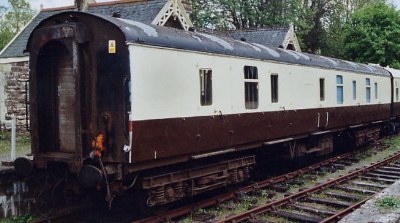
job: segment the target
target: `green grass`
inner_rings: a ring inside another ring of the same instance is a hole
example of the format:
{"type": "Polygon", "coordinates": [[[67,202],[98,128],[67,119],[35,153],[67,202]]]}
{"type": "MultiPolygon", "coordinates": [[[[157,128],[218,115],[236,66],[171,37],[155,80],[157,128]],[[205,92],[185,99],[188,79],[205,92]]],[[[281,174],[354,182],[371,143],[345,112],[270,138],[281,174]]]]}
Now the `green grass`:
{"type": "MultiPolygon", "coordinates": [[[[17,155],[20,154],[26,154],[30,153],[30,146],[31,148],[30,141],[30,137],[29,132],[25,132],[23,133],[17,133],[16,140],[16,151],[17,155]]],[[[11,154],[11,133],[10,131],[6,131],[4,132],[0,132],[0,156],[9,155],[11,154]]]]}
{"type": "Polygon", "coordinates": [[[29,222],[40,219],[38,218],[32,217],[32,216],[28,214],[25,214],[21,216],[17,218],[18,217],[13,217],[5,219],[0,220],[0,223],[22,223],[29,222]]]}
{"type": "Polygon", "coordinates": [[[378,207],[384,209],[392,209],[399,208],[400,206],[400,199],[392,196],[388,197],[386,197],[378,199],[375,202],[378,207]]]}

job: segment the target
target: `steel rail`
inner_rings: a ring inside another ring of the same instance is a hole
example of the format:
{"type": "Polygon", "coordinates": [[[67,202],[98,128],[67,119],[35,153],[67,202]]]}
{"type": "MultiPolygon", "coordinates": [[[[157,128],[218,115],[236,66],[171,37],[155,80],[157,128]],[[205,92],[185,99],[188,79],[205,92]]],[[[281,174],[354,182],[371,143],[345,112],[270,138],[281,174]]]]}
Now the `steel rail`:
{"type": "Polygon", "coordinates": [[[356,209],[358,208],[363,204],[374,197],[377,194],[374,194],[355,204],[328,218],[320,222],[321,223],[326,223],[337,222],[343,217],[348,214],[352,212],[356,209]]]}
{"type": "MultiPolygon", "coordinates": [[[[224,219],[215,222],[221,223],[223,222],[234,223],[242,221],[249,219],[254,218],[254,215],[259,215],[267,212],[276,210],[277,207],[282,206],[288,204],[292,204],[296,200],[301,198],[310,196],[313,193],[319,192],[324,190],[329,187],[334,186],[364,174],[369,171],[374,170],[384,165],[400,158],[400,153],[396,153],[396,154],[379,162],[370,165],[364,168],[350,173],[341,177],[326,182],[315,186],[297,193],[278,200],[272,202],[252,209],[242,213],[228,217],[224,219]]],[[[343,213],[339,213],[331,217],[332,221],[327,222],[333,222],[337,219],[344,215],[349,213],[351,209],[360,206],[364,200],[344,210],[343,213]]]]}

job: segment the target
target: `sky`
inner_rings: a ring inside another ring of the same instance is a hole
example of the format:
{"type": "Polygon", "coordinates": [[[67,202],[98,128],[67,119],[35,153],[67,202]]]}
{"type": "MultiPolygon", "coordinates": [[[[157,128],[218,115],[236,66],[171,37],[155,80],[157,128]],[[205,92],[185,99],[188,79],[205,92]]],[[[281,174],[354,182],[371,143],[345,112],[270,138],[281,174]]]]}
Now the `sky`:
{"type": "MultiPolygon", "coordinates": [[[[70,6],[74,5],[74,0],[24,0],[29,3],[30,3],[32,9],[38,10],[39,12],[40,8],[40,5],[43,4],[43,7],[46,8],[52,8],[57,7],[70,6]]],[[[4,6],[8,6],[8,0],[0,0],[0,5],[4,6]]],[[[96,2],[107,2],[114,1],[116,0],[96,0],[96,2]]]]}
{"type": "MultiPolygon", "coordinates": [[[[70,6],[74,5],[74,0],[25,0],[30,3],[32,8],[38,10],[40,9],[40,5],[43,4],[43,7],[46,8],[52,8],[57,7],[70,6]]],[[[400,0],[388,0],[393,2],[397,9],[398,10],[400,10],[400,0]]],[[[9,5],[8,4],[8,0],[0,0],[0,5],[5,6],[9,5]]],[[[116,0],[94,0],[97,2],[105,2],[114,1],[116,0]]]]}

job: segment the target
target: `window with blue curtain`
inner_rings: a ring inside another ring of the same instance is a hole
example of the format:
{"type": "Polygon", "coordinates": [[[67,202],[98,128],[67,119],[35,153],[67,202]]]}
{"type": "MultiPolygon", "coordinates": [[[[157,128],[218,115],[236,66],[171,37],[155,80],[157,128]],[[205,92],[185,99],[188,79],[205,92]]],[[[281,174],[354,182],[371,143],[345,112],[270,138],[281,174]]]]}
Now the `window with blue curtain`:
{"type": "Polygon", "coordinates": [[[343,104],[343,77],[341,75],[337,75],[336,77],[337,87],[337,104],[343,104]]]}
{"type": "Polygon", "coordinates": [[[353,81],[352,84],[353,96],[353,100],[356,100],[357,99],[356,86],[356,81],[353,81]]]}
{"type": "Polygon", "coordinates": [[[370,78],[366,78],[366,103],[370,103],[371,99],[371,89],[370,82],[370,78]]]}

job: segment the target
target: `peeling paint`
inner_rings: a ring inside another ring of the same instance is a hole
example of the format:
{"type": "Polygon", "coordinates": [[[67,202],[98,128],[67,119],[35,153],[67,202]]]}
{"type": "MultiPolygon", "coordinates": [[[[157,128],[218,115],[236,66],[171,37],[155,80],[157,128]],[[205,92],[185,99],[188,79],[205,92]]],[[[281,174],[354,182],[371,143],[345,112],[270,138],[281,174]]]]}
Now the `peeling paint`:
{"type": "Polygon", "coordinates": [[[197,36],[193,35],[190,36],[192,37],[200,42],[202,42],[202,39],[197,36]]]}
{"type": "Polygon", "coordinates": [[[206,34],[200,33],[198,34],[201,35],[215,42],[219,45],[225,48],[225,49],[233,51],[234,49],[234,48],[231,44],[224,40],[217,37],[206,34]]]}
{"type": "Polygon", "coordinates": [[[374,70],[376,69],[370,66],[365,64],[360,64],[370,70],[372,72],[376,71],[374,70]]]}
{"type": "Polygon", "coordinates": [[[305,54],[303,53],[301,53],[294,51],[293,52],[306,60],[311,61],[311,58],[305,54]]]}
{"type": "Polygon", "coordinates": [[[335,66],[336,66],[340,65],[335,61],[333,59],[322,56],[321,57],[321,58],[331,63],[335,66]]]}
{"type": "Polygon", "coordinates": [[[343,61],[355,68],[359,67],[359,65],[355,63],[348,61],[343,61]]]}
{"type": "Polygon", "coordinates": [[[285,51],[285,52],[292,56],[297,60],[301,59],[299,58],[301,57],[292,51],[289,50],[285,51]]]}
{"type": "Polygon", "coordinates": [[[253,49],[259,52],[261,52],[261,49],[256,46],[253,45],[246,42],[242,42],[244,41],[240,42],[240,43],[245,45],[248,46],[252,47],[253,49]]]}
{"type": "Polygon", "coordinates": [[[274,50],[266,46],[260,44],[254,43],[252,44],[255,45],[267,51],[268,53],[269,54],[273,56],[274,57],[279,58],[280,56],[280,54],[274,50]]]}
{"type": "Polygon", "coordinates": [[[126,23],[137,27],[141,29],[149,36],[154,37],[158,37],[158,34],[156,29],[152,27],[142,23],[130,20],[117,18],[120,20],[126,23]]]}

